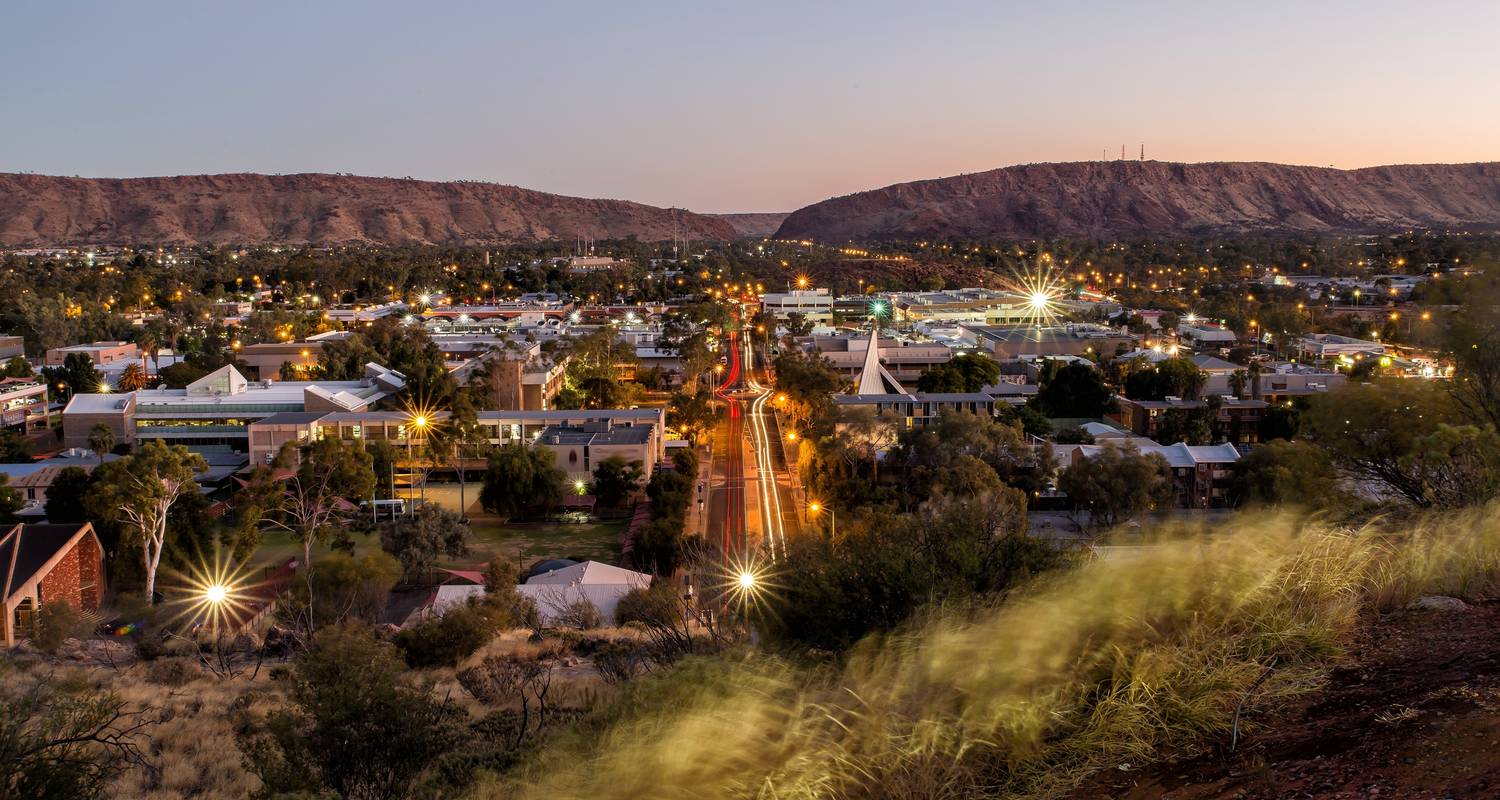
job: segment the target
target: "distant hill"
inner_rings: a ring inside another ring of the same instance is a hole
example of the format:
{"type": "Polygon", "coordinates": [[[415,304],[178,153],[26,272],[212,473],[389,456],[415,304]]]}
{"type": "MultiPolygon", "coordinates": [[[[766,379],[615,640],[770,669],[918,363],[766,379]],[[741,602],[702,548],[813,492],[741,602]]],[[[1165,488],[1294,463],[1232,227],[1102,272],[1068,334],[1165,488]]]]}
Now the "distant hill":
{"type": "Polygon", "coordinates": [[[762,212],[760,213],[731,213],[709,215],[727,222],[734,227],[740,238],[761,238],[768,237],[775,233],[779,227],[789,214],[788,212],[762,212]]]}
{"type": "Polygon", "coordinates": [[[1479,230],[1500,229],[1500,163],[1389,166],[1347,170],[1260,163],[1178,163],[1147,161],[1103,161],[1014,166],[976,174],[899,184],[819,202],[791,213],[775,234],[778,239],[814,239],[826,243],[937,238],[1034,237],[1065,236],[1112,239],[1150,235],[1280,232],[1308,234],[1357,234],[1418,228],[1479,230]]]}
{"type": "Polygon", "coordinates": [[[366,243],[391,245],[441,243],[527,242],[576,238],[670,240],[680,233],[696,240],[731,240],[739,237],[731,223],[708,216],[625,201],[575,198],[497,184],[473,182],[440,182],[318,174],[275,175],[235,174],[123,179],[90,179],[0,173],[0,245],[117,244],[171,244],[366,243]]]}

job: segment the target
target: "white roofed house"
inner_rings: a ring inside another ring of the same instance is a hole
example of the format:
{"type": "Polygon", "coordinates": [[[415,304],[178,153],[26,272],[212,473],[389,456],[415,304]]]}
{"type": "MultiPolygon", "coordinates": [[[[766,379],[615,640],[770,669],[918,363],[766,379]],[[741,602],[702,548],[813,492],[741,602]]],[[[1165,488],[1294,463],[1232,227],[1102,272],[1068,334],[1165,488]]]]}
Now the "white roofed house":
{"type": "MultiPolygon", "coordinates": [[[[622,598],[632,590],[650,588],[653,576],[593,561],[578,562],[555,560],[541,563],[533,567],[533,573],[515,590],[535,604],[541,624],[546,627],[556,625],[569,616],[576,603],[587,602],[597,610],[605,625],[613,625],[617,606],[622,598]]],[[[451,609],[481,598],[484,593],[484,586],[472,584],[451,584],[438,587],[425,606],[408,617],[408,621],[440,616],[451,609]]]]}
{"type": "Polygon", "coordinates": [[[534,601],[543,625],[552,624],[567,613],[569,607],[581,600],[593,605],[608,624],[612,624],[617,606],[622,598],[632,590],[649,588],[653,579],[651,575],[592,561],[591,560],[533,575],[516,588],[518,592],[534,601]]]}

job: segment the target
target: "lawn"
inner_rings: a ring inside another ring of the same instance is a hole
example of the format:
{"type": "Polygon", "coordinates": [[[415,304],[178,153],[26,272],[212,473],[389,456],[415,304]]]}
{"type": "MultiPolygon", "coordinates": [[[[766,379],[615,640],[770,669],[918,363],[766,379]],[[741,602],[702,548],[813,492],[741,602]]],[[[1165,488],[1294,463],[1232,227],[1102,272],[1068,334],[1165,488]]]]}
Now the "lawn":
{"type": "MultiPolygon", "coordinates": [[[[574,522],[556,521],[501,523],[496,518],[476,514],[471,519],[471,528],[474,534],[467,557],[439,562],[442,567],[475,567],[498,556],[519,564],[523,570],[538,560],[553,558],[580,558],[615,564],[618,558],[620,538],[627,522],[623,520],[574,522]]],[[[288,558],[301,558],[301,545],[283,530],[265,533],[263,542],[254,560],[264,566],[282,563],[288,558]]],[[[357,533],[353,535],[356,555],[379,547],[378,538],[357,533]]],[[[328,548],[318,545],[313,548],[313,561],[331,552],[328,548]]]]}

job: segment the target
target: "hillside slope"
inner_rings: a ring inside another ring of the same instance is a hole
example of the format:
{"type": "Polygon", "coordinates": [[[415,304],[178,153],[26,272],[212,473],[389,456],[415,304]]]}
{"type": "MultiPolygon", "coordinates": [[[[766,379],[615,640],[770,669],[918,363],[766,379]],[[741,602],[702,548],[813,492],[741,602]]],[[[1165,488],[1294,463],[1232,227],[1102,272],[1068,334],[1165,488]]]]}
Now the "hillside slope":
{"type": "Polygon", "coordinates": [[[751,212],[749,213],[728,213],[711,215],[731,224],[741,238],[761,238],[773,235],[788,216],[788,212],[751,212]]]}
{"type": "Polygon", "coordinates": [[[1500,228],[1500,163],[1389,166],[1347,170],[1260,163],[1178,163],[1147,161],[1114,161],[1023,165],[960,176],[906,183],[827,200],[791,213],[775,237],[830,242],[950,238],[1074,236],[1110,239],[1154,235],[1274,232],[1313,234],[1356,234],[1419,228],[1481,230],[1500,228]]]}
{"type": "Polygon", "coordinates": [[[385,245],[484,242],[525,242],[576,238],[666,240],[680,234],[699,240],[730,240],[738,237],[730,223],[707,216],[624,201],[575,198],[490,183],[425,181],[321,174],[270,175],[234,174],[124,179],[92,179],[0,173],[0,245],[115,244],[138,243],[163,244],[371,243],[385,245]]]}

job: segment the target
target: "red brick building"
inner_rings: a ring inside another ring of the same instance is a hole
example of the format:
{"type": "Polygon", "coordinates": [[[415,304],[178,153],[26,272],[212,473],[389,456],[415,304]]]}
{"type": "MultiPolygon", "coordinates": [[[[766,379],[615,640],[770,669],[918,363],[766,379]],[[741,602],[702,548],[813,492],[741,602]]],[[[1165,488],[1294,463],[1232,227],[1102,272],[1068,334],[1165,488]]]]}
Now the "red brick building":
{"type": "Polygon", "coordinates": [[[75,524],[17,524],[0,536],[0,597],[3,601],[3,614],[0,618],[0,636],[7,647],[13,645],[17,638],[29,637],[36,612],[43,604],[66,602],[81,611],[94,611],[101,605],[105,588],[102,546],[90,523],[75,524]]]}

